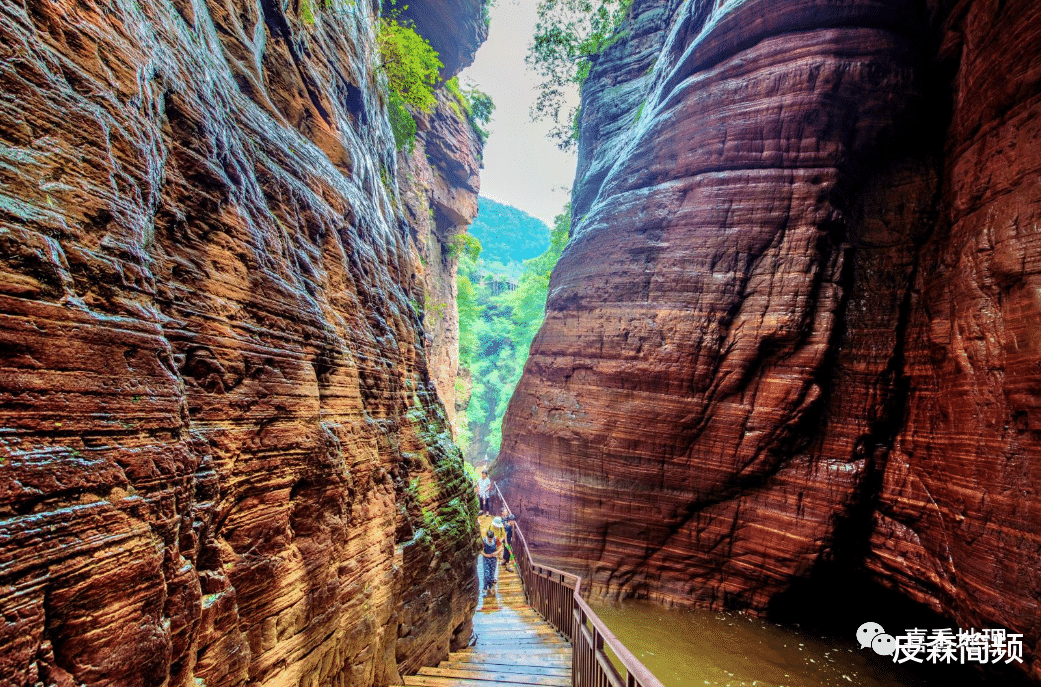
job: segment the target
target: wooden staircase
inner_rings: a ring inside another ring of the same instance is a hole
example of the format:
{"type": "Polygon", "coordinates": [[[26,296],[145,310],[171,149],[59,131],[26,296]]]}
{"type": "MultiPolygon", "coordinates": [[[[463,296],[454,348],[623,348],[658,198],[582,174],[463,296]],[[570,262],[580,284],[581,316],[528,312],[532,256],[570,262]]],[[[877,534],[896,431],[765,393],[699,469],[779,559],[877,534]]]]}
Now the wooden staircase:
{"type": "Polygon", "coordinates": [[[475,644],[465,650],[453,653],[436,668],[421,668],[418,674],[404,677],[404,684],[419,687],[478,687],[532,685],[551,687],[569,687],[572,683],[572,663],[571,644],[557,632],[526,603],[519,573],[505,571],[500,563],[499,579],[494,595],[482,596],[474,617],[475,644]]]}

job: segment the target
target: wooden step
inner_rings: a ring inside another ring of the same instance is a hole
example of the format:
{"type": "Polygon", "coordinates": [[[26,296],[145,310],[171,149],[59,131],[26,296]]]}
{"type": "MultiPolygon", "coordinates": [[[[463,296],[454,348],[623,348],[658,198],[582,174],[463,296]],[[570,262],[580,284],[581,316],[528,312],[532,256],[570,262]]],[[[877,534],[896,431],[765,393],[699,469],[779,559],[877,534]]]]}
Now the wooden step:
{"type": "Polygon", "coordinates": [[[473,617],[475,623],[479,622],[491,625],[510,623],[514,624],[519,623],[534,627],[550,627],[541,617],[535,614],[530,614],[519,611],[515,609],[500,608],[495,611],[490,611],[486,612],[478,611],[473,617]]]}
{"type": "Polygon", "coordinates": [[[532,648],[544,647],[563,648],[569,648],[570,644],[557,636],[541,637],[512,636],[510,635],[486,633],[477,632],[477,643],[482,644],[521,647],[525,650],[532,648]]]}
{"type": "MultiPolygon", "coordinates": [[[[564,652],[570,655],[571,649],[571,645],[566,643],[552,644],[527,644],[510,653],[522,655],[530,653],[531,654],[546,653],[546,652],[555,653],[564,652]]],[[[504,650],[504,646],[511,646],[500,642],[496,642],[484,640],[478,635],[477,641],[474,646],[460,650],[460,653],[467,653],[476,651],[486,653],[490,651],[501,652],[504,650]]]]}
{"type": "MultiPolygon", "coordinates": [[[[515,681],[504,675],[507,679],[496,680],[474,679],[420,675],[403,676],[403,684],[415,687],[489,687],[494,684],[507,685],[531,685],[532,683],[515,681]]],[[[570,680],[567,681],[566,685],[570,685],[570,680]]],[[[552,687],[561,687],[557,684],[552,687]]]]}
{"type": "Polygon", "coordinates": [[[568,687],[571,683],[570,677],[535,675],[524,673],[497,671],[472,664],[472,669],[438,668],[420,668],[419,676],[443,677],[448,678],[478,680],[489,682],[535,685],[546,687],[568,687]]]}
{"type": "Polygon", "coordinates": [[[503,610],[499,612],[497,617],[475,615],[473,619],[475,626],[485,627],[489,629],[518,627],[535,628],[553,631],[551,627],[540,618],[535,618],[511,615],[508,611],[503,610]]]}
{"type": "Polygon", "coordinates": [[[557,634],[550,626],[546,626],[533,630],[534,625],[531,620],[523,620],[519,619],[509,620],[488,620],[474,619],[474,628],[478,630],[483,630],[487,632],[531,632],[557,634]]]}
{"type": "Polygon", "coordinates": [[[516,646],[520,651],[541,647],[564,648],[569,648],[571,644],[557,634],[535,635],[524,635],[520,633],[496,633],[476,631],[477,640],[478,644],[491,645],[516,646]]]}
{"type": "MultiPolygon", "coordinates": [[[[524,651],[512,654],[540,660],[560,656],[564,656],[570,659],[572,648],[568,645],[557,647],[544,647],[540,646],[532,647],[526,647],[524,651]]],[[[470,655],[479,655],[502,656],[504,652],[502,646],[490,645],[481,645],[479,644],[456,653],[470,655]]]]}
{"type": "Polygon", "coordinates": [[[500,665],[507,661],[515,665],[522,665],[527,668],[542,668],[558,670],[570,670],[572,663],[571,655],[557,655],[525,656],[521,657],[496,654],[479,653],[469,656],[451,655],[447,662],[458,664],[477,664],[500,665]]]}
{"type": "Polygon", "coordinates": [[[485,637],[497,641],[526,643],[542,641],[558,641],[567,643],[567,640],[556,633],[551,631],[545,634],[539,633],[524,633],[519,630],[512,632],[507,628],[507,631],[499,630],[497,631],[491,628],[484,628],[475,624],[474,629],[479,637],[485,637]]]}
{"type": "Polygon", "coordinates": [[[520,637],[552,639],[559,639],[566,641],[563,637],[549,628],[544,629],[534,630],[529,627],[521,626],[500,625],[495,627],[481,626],[474,624],[474,631],[480,636],[485,636],[491,638],[516,638],[520,637]]]}
{"type": "MultiPolygon", "coordinates": [[[[533,649],[523,652],[523,664],[535,664],[548,661],[555,662],[565,661],[569,666],[571,659],[571,647],[562,649],[533,649]]],[[[491,646],[476,646],[464,653],[476,657],[480,660],[497,659],[501,660],[504,656],[503,652],[491,646]]],[[[457,661],[454,653],[449,658],[457,661]]]]}
{"type": "Polygon", "coordinates": [[[539,619],[533,618],[510,616],[505,610],[497,615],[503,616],[498,618],[483,616],[474,616],[474,626],[490,629],[502,628],[503,629],[508,629],[516,627],[521,628],[537,628],[552,631],[551,627],[539,619]]]}
{"type": "Polygon", "coordinates": [[[503,609],[501,604],[496,604],[495,601],[489,598],[483,608],[477,610],[475,614],[475,619],[480,618],[487,618],[492,619],[509,616],[522,617],[538,622],[545,622],[540,615],[531,610],[525,605],[503,609]]]}
{"type": "Polygon", "coordinates": [[[498,663],[491,661],[483,661],[475,667],[474,663],[450,660],[441,662],[438,667],[460,670],[468,670],[481,669],[496,672],[503,672],[564,677],[569,677],[572,673],[569,663],[567,667],[552,665],[525,665],[512,662],[512,657],[503,657],[502,661],[510,660],[510,663],[498,663]]]}
{"type": "Polygon", "coordinates": [[[519,636],[530,637],[549,637],[558,638],[561,636],[550,628],[535,628],[521,624],[511,625],[501,624],[492,626],[485,624],[480,628],[485,635],[490,636],[504,636],[515,637],[519,636]]]}
{"type": "Polygon", "coordinates": [[[509,620],[514,621],[521,621],[533,625],[541,625],[545,624],[548,627],[544,619],[537,615],[522,613],[513,608],[506,607],[499,605],[487,604],[476,612],[473,618],[475,623],[482,622],[490,622],[492,623],[509,620]]]}
{"type": "Polygon", "coordinates": [[[498,672],[519,672],[538,671],[532,674],[544,674],[552,676],[570,676],[571,664],[571,657],[543,657],[542,659],[532,660],[525,658],[523,665],[514,663],[511,665],[524,670],[507,670],[503,664],[512,658],[492,655],[493,656],[483,656],[474,661],[465,661],[454,658],[443,663],[444,667],[452,667],[469,666],[460,669],[483,669],[487,665],[489,670],[494,670],[498,672]],[[550,671],[544,673],[539,671],[550,671]]]}
{"type": "Polygon", "coordinates": [[[504,622],[492,623],[488,623],[474,622],[474,628],[485,632],[486,634],[508,636],[524,636],[528,637],[543,636],[560,637],[560,635],[549,626],[545,625],[541,627],[536,626],[530,622],[518,622],[508,623],[504,622]]]}

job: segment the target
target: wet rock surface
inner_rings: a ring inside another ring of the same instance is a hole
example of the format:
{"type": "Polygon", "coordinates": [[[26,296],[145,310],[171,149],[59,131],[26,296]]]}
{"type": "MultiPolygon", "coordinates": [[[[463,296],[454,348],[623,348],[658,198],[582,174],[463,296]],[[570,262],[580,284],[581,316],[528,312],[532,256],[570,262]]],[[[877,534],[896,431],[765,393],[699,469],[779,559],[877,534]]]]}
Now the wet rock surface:
{"type": "Polygon", "coordinates": [[[1041,639],[1036,426],[1038,343],[1036,214],[1041,203],[1037,51],[1041,14],[1031,3],[779,2],[637,2],[621,39],[601,57],[584,89],[572,239],[553,274],[545,322],[505,419],[498,475],[528,528],[538,559],[586,575],[597,595],[646,597],[672,604],[766,610],[789,586],[841,561],[968,627],[1003,627],[1023,633],[1028,672],[1041,679],[1037,642],[1041,639]]]}
{"type": "Polygon", "coordinates": [[[425,277],[416,240],[394,182],[398,164],[377,75],[374,16],[366,3],[170,2],[58,2],[0,3],[0,492],[0,676],[10,685],[385,685],[467,641],[476,590],[472,523],[476,509],[426,357],[421,308],[425,277]]]}

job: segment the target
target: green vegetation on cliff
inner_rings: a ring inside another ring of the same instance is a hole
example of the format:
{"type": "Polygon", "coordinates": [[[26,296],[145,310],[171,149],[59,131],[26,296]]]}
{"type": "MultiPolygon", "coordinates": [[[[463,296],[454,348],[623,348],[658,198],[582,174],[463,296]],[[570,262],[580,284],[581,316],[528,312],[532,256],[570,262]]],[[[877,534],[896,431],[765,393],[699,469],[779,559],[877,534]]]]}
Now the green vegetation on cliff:
{"type": "MultiPolygon", "coordinates": [[[[396,144],[399,150],[411,152],[417,133],[417,125],[413,112],[430,113],[436,104],[435,90],[440,80],[440,71],[444,66],[437,51],[416,30],[415,24],[409,20],[399,19],[401,12],[392,1],[391,8],[380,20],[378,40],[380,52],[380,66],[387,79],[390,94],[388,112],[396,144]]],[[[450,103],[460,115],[464,115],[482,141],[486,140],[489,132],[482,126],[489,123],[494,107],[491,97],[475,88],[464,90],[460,88],[457,78],[453,77],[442,84],[452,96],[450,103]]]]}
{"type": "Polygon", "coordinates": [[[453,97],[451,104],[458,114],[465,115],[471,126],[482,142],[486,141],[490,132],[484,127],[490,123],[492,112],[496,109],[490,96],[476,88],[463,89],[460,85],[457,77],[453,77],[445,82],[445,88],[453,97]]]}
{"type": "Polygon", "coordinates": [[[390,91],[389,114],[396,143],[399,149],[411,150],[417,131],[416,122],[410,110],[429,112],[433,109],[435,102],[434,89],[438,80],[439,71],[443,66],[438,54],[428,42],[418,34],[411,22],[399,22],[397,18],[399,12],[395,11],[380,19],[379,43],[382,69],[386,76],[390,91]]]}
{"type": "Polygon", "coordinates": [[[570,208],[557,216],[552,232],[540,221],[516,209],[481,198],[479,215],[469,230],[480,239],[485,248],[480,259],[463,256],[459,262],[458,305],[460,328],[460,365],[463,375],[473,379],[465,426],[458,427],[459,440],[468,459],[475,464],[493,460],[499,451],[503,415],[523,370],[531,344],[543,321],[550,274],[568,239],[570,208]]]}

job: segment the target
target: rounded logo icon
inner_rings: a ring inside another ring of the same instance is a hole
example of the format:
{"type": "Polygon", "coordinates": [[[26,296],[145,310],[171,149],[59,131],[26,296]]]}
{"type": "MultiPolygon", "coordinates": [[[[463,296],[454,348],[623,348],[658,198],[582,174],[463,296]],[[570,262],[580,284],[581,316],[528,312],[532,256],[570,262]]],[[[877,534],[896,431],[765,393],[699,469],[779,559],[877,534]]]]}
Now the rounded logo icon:
{"type": "Polygon", "coordinates": [[[896,639],[891,635],[883,633],[875,636],[871,643],[871,648],[879,655],[885,656],[892,655],[896,649],[896,639]]]}
{"type": "Polygon", "coordinates": [[[870,647],[874,638],[878,635],[884,634],[884,629],[880,624],[873,622],[864,622],[858,629],[856,633],[857,640],[859,641],[861,648],[866,648],[870,647]]]}

